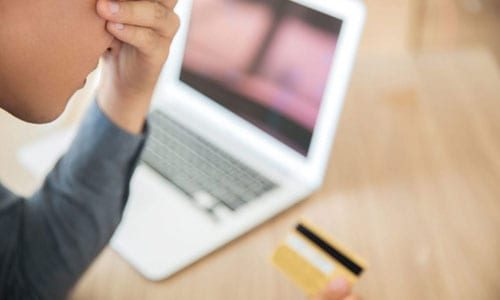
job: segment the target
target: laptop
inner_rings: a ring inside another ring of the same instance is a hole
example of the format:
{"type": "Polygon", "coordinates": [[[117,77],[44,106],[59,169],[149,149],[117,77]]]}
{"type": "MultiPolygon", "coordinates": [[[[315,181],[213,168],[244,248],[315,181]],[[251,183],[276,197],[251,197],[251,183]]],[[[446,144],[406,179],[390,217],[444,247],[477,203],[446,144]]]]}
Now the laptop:
{"type": "Polygon", "coordinates": [[[365,17],[365,7],[360,1],[350,0],[182,0],[177,8],[182,24],[156,89],[149,121],[151,134],[136,172],[132,179],[129,199],[122,221],[111,242],[112,247],[147,279],[160,280],[168,277],[302,200],[321,187],[365,17]]]}

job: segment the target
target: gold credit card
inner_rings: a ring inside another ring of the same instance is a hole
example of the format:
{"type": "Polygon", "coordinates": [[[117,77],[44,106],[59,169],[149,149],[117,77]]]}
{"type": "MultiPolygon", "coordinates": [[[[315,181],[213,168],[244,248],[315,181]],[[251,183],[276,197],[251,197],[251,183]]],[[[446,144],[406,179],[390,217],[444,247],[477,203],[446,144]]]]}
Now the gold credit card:
{"type": "Polygon", "coordinates": [[[353,285],[365,269],[365,263],[360,259],[356,257],[349,251],[342,247],[325,233],[305,221],[301,221],[293,230],[289,232],[285,239],[279,244],[272,257],[273,264],[286,275],[309,295],[315,295],[327,286],[328,283],[335,278],[342,277],[353,285]]]}

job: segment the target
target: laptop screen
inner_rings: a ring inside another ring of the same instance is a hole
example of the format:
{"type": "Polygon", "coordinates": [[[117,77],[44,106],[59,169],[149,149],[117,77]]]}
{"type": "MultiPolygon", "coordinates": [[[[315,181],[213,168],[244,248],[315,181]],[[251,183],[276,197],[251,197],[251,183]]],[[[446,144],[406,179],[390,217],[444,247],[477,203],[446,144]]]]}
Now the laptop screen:
{"type": "Polygon", "coordinates": [[[342,24],[341,20],[287,0],[193,0],[192,14],[181,72],[182,81],[235,114],[246,120],[301,154],[307,156],[316,123],[342,24]]]}

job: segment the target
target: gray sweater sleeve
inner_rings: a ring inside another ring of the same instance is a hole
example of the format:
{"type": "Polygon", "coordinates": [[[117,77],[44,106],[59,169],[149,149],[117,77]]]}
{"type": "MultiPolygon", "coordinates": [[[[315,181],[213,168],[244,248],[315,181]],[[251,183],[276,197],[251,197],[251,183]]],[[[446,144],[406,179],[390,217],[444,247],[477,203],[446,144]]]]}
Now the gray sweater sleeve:
{"type": "Polygon", "coordinates": [[[128,185],[144,144],[146,134],[132,135],[115,126],[94,103],[88,112],[71,147],[47,177],[42,187],[29,199],[19,198],[0,185],[0,299],[63,299],[86,269],[107,244],[118,224],[128,195],[128,185]]]}

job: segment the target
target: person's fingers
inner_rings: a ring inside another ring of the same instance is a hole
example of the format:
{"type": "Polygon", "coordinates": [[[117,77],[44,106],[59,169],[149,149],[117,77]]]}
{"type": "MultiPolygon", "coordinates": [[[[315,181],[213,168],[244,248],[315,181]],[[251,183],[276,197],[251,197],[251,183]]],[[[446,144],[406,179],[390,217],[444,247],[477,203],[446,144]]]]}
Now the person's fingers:
{"type": "Polygon", "coordinates": [[[179,0],[159,0],[162,4],[166,6],[167,8],[174,9],[178,1],[179,0]]]}
{"type": "Polygon", "coordinates": [[[358,296],[354,294],[352,294],[347,297],[341,300],[360,300],[362,299],[358,296]]]}
{"type": "Polygon", "coordinates": [[[121,2],[106,0],[100,0],[97,5],[98,12],[102,17],[111,22],[150,28],[158,32],[161,36],[172,37],[177,30],[180,22],[178,16],[170,9],[158,2],[146,1],[125,1],[121,2]]]}
{"type": "Polygon", "coordinates": [[[342,278],[337,278],[328,285],[323,291],[321,295],[321,300],[344,300],[345,297],[349,296],[349,295],[351,291],[349,283],[344,279],[342,278]]]}
{"type": "Polygon", "coordinates": [[[159,42],[158,36],[152,29],[134,26],[129,25],[125,24],[108,22],[106,26],[107,30],[116,38],[121,41],[135,47],[144,53],[151,53],[157,46],[159,42]]]}

